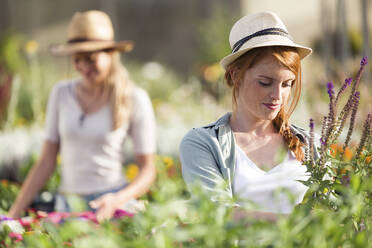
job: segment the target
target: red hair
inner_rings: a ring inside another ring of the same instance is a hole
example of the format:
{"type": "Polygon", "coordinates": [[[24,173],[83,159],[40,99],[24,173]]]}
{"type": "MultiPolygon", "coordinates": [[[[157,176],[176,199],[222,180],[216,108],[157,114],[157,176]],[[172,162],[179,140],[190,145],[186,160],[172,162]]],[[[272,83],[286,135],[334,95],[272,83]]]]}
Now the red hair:
{"type": "Polygon", "coordinates": [[[225,77],[227,83],[233,90],[233,105],[236,106],[236,101],[241,83],[244,80],[233,80],[233,78],[243,79],[245,71],[253,66],[266,55],[271,55],[282,65],[293,72],[295,75],[295,80],[292,89],[290,104],[285,103],[273,121],[273,124],[275,128],[282,136],[289,149],[294,152],[297,160],[302,161],[304,158],[304,154],[301,148],[303,145],[297,137],[292,133],[290,128],[289,119],[297,104],[301,93],[301,60],[296,48],[281,46],[271,46],[269,47],[263,47],[252,49],[227,66],[225,77]],[[233,76],[234,72],[239,74],[233,76]]]}

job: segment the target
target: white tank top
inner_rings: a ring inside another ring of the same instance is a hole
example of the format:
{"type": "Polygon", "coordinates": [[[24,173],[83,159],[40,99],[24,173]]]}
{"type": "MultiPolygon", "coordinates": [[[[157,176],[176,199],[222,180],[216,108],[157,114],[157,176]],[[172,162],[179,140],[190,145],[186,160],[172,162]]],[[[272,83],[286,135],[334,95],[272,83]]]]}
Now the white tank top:
{"type": "Polygon", "coordinates": [[[234,180],[234,193],[239,199],[240,197],[239,203],[243,204],[248,202],[253,204],[254,210],[266,212],[281,213],[286,214],[292,212],[294,206],[302,202],[304,196],[308,188],[308,187],[297,180],[302,180],[306,181],[309,177],[306,167],[297,160],[295,158],[291,151],[289,151],[284,161],[267,171],[260,169],[246,154],[239,146],[236,146],[236,168],[234,180]]]}

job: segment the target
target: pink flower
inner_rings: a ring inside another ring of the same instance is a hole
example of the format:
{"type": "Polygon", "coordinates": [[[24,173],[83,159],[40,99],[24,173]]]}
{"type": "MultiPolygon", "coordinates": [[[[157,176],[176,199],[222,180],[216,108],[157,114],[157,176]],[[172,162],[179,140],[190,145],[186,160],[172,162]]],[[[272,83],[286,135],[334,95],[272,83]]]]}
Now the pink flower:
{"type": "Polygon", "coordinates": [[[12,232],[10,234],[9,232],[9,237],[13,239],[15,239],[16,242],[19,242],[23,240],[23,238],[21,234],[20,233],[12,232]]]}
{"type": "Polygon", "coordinates": [[[117,218],[128,217],[132,217],[135,215],[133,214],[121,209],[117,209],[117,211],[116,209],[113,217],[117,219],[117,218]]]}
{"type": "Polygon", "coordinates": [[[86,212],[77,213],[77,216],[81,218],[89,220],[95,223],[98,223],[95,213],[90,211],[84,211],[86,212]]]}
{"type": "Polygon", "coordinates": [[[45,220],[49,221],[55,224],[59,224],[60,223],[66,218],[70,216],[70,213],[62,212],[50,212],[52,213],[48,213],[48,214],[45,218],[45,220]]]}

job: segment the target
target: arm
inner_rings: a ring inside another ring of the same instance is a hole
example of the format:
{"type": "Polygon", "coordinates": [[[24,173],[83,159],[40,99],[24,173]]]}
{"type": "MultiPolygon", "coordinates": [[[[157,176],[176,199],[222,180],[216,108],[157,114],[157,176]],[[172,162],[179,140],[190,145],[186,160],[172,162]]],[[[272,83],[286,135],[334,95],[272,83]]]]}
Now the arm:
{"type": "Polygon", "coordinates": [[[156,176],[156,171],[154,159],[154,154],[145,154],[141,155],[136,155],[136,162],[140,167],[140,171],[138,175],[133,182],[119,192],[106,194],[96,200],[90,202],[90,206],[94,208],[98,208],[97,215],[97,219],[100,220],[111,218],[114,213],[116,209],[118,209],[131,199],[134,199],[139,197],[148,191],[155,180],[156,176]]]}
{"type": "Polygon", "coordinates": [[[195,184],[200,185],[203,190],[209,195],[210,195],[212,200],[217,201],[230,201],[232,198],[232,193],[219,169],[218,162],[222,159],[218,159],[218,145],[215,144],[210,136],[202,130],[193,129],[182,140],[180,147],[180,157],[182,168],[182,176],[190,191],[195,184]]]}
{"type": "Polygon", "coordinates": [[[52,174],[56,166],[56,159],[58,152],[59,148],[59,144],[48,141],[45,141],[43,145],[41,156],[37,163],[34,165],[28,174],[26,179],[16,199],[9,212],[9,216],[13,218],[19,218],[22,212],[31,202],[33,198],[37,193],[41,189],[52,174]]]}

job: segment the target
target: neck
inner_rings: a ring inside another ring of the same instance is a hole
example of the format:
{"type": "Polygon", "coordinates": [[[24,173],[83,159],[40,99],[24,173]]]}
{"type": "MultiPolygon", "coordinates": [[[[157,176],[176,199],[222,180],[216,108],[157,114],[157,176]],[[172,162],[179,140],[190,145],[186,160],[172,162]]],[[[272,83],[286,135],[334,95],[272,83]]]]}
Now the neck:
{"type": "Polygon", "coordinates": [[[104,84],[102,83],[98,83],[89,82],[83,79],[79,85],[81,90],[89,94],[90,95],[97,95],[102,94],[105,90],[104,84]]]}
{"type": "Polygon", "coordinates": [[[276,133],[275,129],[271,120],[262,120],[254,119],[247,115],[248,114],[239,113],[236,109],[235,112],[234,110],[230,119],[230,125],[232,129],[234,132],[249,133],[255,136],[264,136],[268,134],[276,133]]]}

